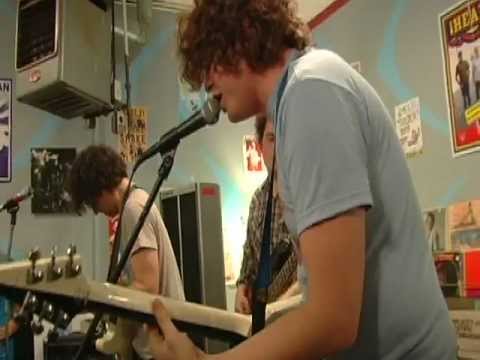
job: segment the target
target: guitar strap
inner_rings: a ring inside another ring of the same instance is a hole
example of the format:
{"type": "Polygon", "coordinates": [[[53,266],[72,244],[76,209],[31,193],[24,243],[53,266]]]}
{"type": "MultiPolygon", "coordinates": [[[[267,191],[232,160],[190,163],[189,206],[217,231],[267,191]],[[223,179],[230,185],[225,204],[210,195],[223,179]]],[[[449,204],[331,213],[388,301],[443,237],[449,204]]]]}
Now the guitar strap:
{"type": "MultiPolygon", "coordinates": [[[[273,191],[274,178],[275,174],[276,152],[274,149],[271,173],[269,176],[269,188],[263,227],[263,232],[259,265],[253,293],[252,320],[252,335],[265,328],[265,313],[268,296],[268,289],[272,281],[271,246],[273,234],[272,231],[272,225],[274,221],[274,213],[273,208],[274,206],[273,191]]],[[[306,51],[297,51],[291,58],[287,67],[280,81],[276,102],[276,111],[275,115],[278,121],[280,103],[287,83],[290,64],[304,54],[306,51]]]]}

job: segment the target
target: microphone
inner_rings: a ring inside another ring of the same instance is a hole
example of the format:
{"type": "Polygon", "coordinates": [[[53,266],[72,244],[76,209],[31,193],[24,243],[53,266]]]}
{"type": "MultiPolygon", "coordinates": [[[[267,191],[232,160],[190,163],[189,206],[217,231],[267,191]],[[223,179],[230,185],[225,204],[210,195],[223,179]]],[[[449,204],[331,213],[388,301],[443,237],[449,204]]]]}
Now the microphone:
{"type": "Polygon", "coordinates": [[[32,188],[29,186],[25,187],[22,191],[18,193],[13,197],[8,200],[1,205],[0,206],[0,213],[4,210],[8,210],[18,206],[19,203],[27,199],[32,196],[33,192],[32,193],[32,188]]]}
{"type": "Polygon", "coordinates": [[[166,133],[153,145],[147,149],[140,156],[137,161],[137,166],[141,163],[158,153],[163,153],[169,151],[178,144],[180,140],[201,128],[207,125],[213,125],[218,121],[220,109],[220,105],[216,98],[209,97],[201,109],[197,111],[179,125],[173,128],[166,133]]]}

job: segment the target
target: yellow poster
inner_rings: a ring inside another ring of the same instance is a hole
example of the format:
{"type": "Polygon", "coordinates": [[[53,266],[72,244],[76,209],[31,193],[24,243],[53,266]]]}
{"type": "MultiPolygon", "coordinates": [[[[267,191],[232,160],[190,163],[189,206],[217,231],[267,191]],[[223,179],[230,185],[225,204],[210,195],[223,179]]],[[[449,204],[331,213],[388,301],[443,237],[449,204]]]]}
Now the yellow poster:
{"type": "Polygon", "coordinates": [[[145,107],[134,107],[129,109],[130,117],[127,116],[126,112],[119,113],[118,120],[119,125],[118,130],[120,144],[120,153],[123,159],[128,163],[134,163],[140,155],[144,152],[147,147],[147,132],[148,114],[145,107]]]}

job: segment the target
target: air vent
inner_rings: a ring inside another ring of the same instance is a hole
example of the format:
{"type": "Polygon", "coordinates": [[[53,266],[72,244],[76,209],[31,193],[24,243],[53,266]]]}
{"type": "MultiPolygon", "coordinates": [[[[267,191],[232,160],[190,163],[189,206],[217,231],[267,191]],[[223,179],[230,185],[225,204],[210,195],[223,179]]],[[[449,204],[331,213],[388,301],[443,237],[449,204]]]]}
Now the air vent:
{"type": "Polygon", "coordinates": [[[87,113],[96,112],[104,108],[104,105],[99,102],[97,102],[91,97],[65,85],[66,84],[58,84],[49,92],[44,94],[44,96],[38,96],[31,100],[31,103],[36,105],[39,108],[67,119],[73,118],[87,113]]]}
{"type": "Polygon", "coordinates": [[[58,0],[21,0],[18,8],[17,39],[17,46],[16,69],[20,70],[41,62],[55,55],[57,48],[58,4],[58,0]]]}

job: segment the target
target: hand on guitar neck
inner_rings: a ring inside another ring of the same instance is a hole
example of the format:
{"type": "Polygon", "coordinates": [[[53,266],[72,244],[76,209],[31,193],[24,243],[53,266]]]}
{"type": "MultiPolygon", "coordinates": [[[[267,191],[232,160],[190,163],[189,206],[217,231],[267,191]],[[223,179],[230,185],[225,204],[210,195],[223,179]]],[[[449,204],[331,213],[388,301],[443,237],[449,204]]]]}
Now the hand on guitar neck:
{"type": "Polygon", "coordinates": [[[150,326],[149,335],[149,344],[155,359],[170,360],[197,360],[206,359],[207,355],[195,346],[185,333],[179,332],[171,320],[167,310],[159,300],[155,300],[152,305],[152,309],[156,319],[158,326],[150,326]]]}

